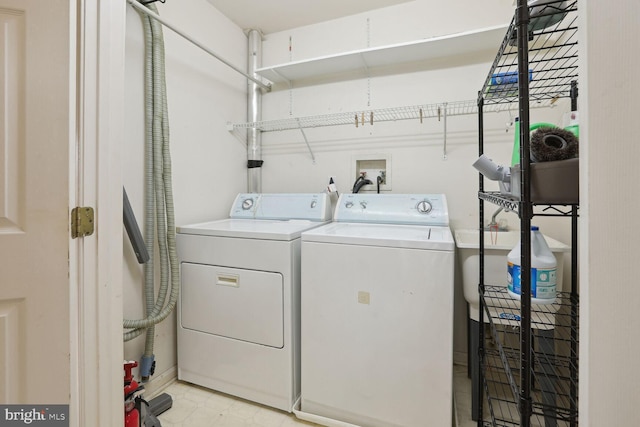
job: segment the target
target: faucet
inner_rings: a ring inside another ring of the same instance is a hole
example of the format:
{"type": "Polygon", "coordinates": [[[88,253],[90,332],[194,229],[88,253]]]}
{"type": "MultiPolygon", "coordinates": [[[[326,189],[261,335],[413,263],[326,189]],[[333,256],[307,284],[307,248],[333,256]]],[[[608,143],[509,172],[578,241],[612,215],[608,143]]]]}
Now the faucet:
{"type": "Polygon", "coordinates": [[[508,227],[505,225],[501,226],[496,222],[496,218],[499,213],[503,211],[503,207],[499,207],[493,214],[491,218],[491,222],[486,226],[485,230],[492,231],[508,231],[508,227]]]}

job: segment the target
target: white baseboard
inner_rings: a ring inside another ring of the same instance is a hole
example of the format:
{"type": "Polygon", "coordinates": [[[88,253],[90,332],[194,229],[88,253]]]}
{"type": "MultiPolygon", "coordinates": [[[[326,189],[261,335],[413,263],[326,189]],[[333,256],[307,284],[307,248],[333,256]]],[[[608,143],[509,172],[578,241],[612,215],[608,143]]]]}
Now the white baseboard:
{"type": "Polygon", "coordinates": [[[144,398],[148,401],[161,394],[163,390],[177,379],[177,366],[173,366],[164,372],[158,375],[154,375],[153,379],[148,382],[143,384],[145,389],[144,398]]]}

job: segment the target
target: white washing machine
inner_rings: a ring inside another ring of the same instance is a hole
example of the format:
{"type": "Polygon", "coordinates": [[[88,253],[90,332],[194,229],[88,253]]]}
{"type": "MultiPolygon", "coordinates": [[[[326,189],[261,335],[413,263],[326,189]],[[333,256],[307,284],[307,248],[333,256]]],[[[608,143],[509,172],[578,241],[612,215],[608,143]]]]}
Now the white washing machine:
{"type": "Polygon", "coordinates": [[[239,194],[235,200],[228,219],[178,227],[176,240],[180,264],[181,290],[178,306],[178,379],[290,412],[300,392],[300,260],[301,232],[323,225],[331,219],[331,204],[327,194],[239,194]]]}
{"type": "Polygon", "coordinates": [[[442,194],[342,194],[339,199],[332,223],[303,233],[302,237],[301,338],[302,387],[299,417],[326,425],[395,426],[415,427],[426,426],[450,426],[452,422],[453,316],[454,276],[454,241],[449,227],[446,197],[442,194]]]}

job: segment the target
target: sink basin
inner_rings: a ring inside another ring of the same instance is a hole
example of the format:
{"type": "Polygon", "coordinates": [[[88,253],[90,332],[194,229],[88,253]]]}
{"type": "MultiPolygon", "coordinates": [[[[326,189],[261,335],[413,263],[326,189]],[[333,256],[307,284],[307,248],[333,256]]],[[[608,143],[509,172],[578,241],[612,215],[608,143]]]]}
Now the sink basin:
{"type": "MultiPolygon", "coordinates": [[[[471,319],[478,321],[479,299],[478,295],[479,261],[479,237],[478,230],[470,229],[460,229],[454,231],[454,237],[456,242],[458,258],[461,265],[464,296],[469,305],[469,314],[471,319]]],[[[493,286],[507,286],[507,255],[519,241],[520,230],[503,232],[484,232],[485,284],[493,286]]],[[[563,264],[564,254],[570,252],[570,247],[548,236],[544,236],[550,249],[556,257],[557,265],[557,276],[556,290],[562,291],[563,264]]]]}

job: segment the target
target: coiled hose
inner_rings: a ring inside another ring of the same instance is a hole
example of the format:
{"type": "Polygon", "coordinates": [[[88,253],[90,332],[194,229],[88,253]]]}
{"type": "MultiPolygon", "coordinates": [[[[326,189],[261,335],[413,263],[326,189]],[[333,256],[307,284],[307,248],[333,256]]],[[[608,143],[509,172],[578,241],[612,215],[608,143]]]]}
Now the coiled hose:
{"type": "MultiPolygon", "coordinates": [[[[141,366],[142,380],[146,380],[153,360],[155,325],[165,319],[173,310],[177,302],[179,290],[179,279],[178,264],[175,240],[175,223],[171,176],[171,165],[165,72],[165,58],[163,37],[161,24],[142,12],[138,12],[142,20],[145,42],[145,214],[145,245],[151,257],[144,267],[146,310],[146,318],[135,320],[123,320],[123,327],[130,330],[124,332],[124,341],[129,341],[146,331],[145,349],[141,366]],[[154,260],[155,234],[157,234],[158,250],[160,265],[160,285],[157,300],[154,294],[154,260]]],[[[157,8],[150,4],[145,6],[157,14],[157,8]]]]}

